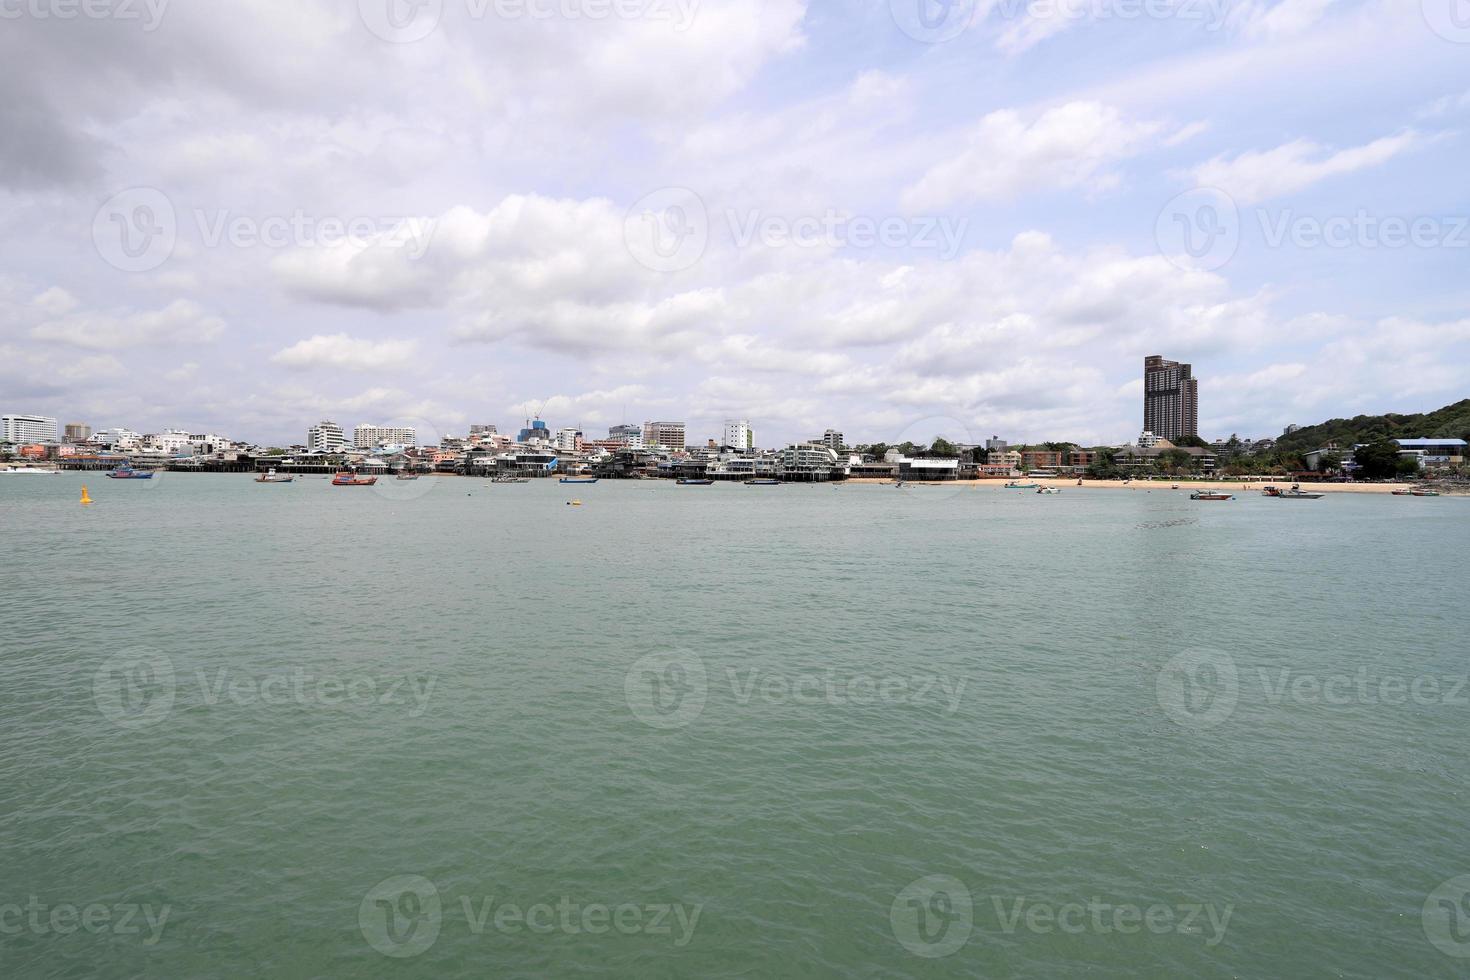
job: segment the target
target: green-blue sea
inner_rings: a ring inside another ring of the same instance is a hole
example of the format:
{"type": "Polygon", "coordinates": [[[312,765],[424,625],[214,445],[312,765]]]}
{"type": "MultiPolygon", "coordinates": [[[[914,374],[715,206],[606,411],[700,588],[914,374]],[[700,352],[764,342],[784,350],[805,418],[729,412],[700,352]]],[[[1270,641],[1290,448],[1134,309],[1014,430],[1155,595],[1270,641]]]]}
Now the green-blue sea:
{"type": "Polygon", "coordinates": [[[662,481],[502,485],[451,477],[335,489],[321,476],[264,486],[245,476],[169,474],[144,482],[72,475],[0,478],[0,976],[13,977],[1432,977],[1470,976],[1470,697],[1466,615],[1470,499],[1339,494],[1315,501],[1192,502],[1183,491],[1070,488],[1054,496],[969,487],[671,485],[662,481]]]}

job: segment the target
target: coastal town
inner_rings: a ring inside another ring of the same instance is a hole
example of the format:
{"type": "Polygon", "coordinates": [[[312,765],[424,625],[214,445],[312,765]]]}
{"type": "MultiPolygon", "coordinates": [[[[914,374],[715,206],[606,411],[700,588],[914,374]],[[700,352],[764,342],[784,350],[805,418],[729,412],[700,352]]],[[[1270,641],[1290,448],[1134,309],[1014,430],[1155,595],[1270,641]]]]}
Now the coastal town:
{"type": "Polygon", "coordinates": [[[1152,355],[1144,361],[1143,430],[1124,445],[1084,446],[1071,442],[1013,443],[995,434],[981,443],[954,442],[939,434],[926,444],[849,443],[841,429],[830,428],[810,439],[772,448],[759,447],[750,419],[725,419],[719,432],[691,439],[686,422],[653,420],[610,426],[605,436],[532,418],[511,433],[492,423],[471,424],[466,433],[427,440],[413,427],[360,423],[350,430],[327,418],[307,425],[303,442],[287,446],[261,445],[216,433],[169,429],[152,434],[18,413],[0,415],[0,472],[110,471],[250,472],[276,475],[346,473],[359,478],[455,475],[507,479],[672,479],[687,482],[736,481],[770,483],[864,480],[909,483],[990,480],[1124,480],[1155,478],[1209,480],[1248,477],[1347,482],[1378,479],[1459,481],[1466,475],[1465,438],[1421,435],[1364,443],[1301,446],[1296,425],[1287,425],[1279,437],[1202,439],[1198,432],[1198,384],[1191,365],[1152,355]]]}

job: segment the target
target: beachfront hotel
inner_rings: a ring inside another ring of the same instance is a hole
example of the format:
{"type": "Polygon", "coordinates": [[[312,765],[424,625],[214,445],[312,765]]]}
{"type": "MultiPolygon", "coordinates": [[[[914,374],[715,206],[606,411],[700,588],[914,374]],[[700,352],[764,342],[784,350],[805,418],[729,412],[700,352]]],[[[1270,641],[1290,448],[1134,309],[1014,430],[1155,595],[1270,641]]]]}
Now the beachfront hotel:
{"type": "Polygon", "coordinates": [[[1182,437],[1198,437],[1198,393],[1197,380],[1192,375],[1192,365],[1169,360],[1157,355],[1146,356],[1144,363],[1144,420],[1143,429],[1165,440],[1176,441],[1182,437]]]}
{"type": "Polygon", "coordinates": [[[18,444],[27,443],[53,443],[57,442],[58,424],[57,419],[35,415],[13,414],[0,415],[0,441],[18,444]]]}

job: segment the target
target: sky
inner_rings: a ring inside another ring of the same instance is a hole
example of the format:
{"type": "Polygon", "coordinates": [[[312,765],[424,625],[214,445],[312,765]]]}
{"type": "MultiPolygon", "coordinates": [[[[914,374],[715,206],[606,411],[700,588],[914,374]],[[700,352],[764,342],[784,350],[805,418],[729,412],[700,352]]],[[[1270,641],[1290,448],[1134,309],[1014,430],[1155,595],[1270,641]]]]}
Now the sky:
{"type": "Polygon", "coordinates": [[[1430,410],[1470,394],[1470,0],[232,0],[0,0],[0,409],[149,432],[175,427],[268,444],[300,443],[315,420],[416,426],[425,440],[487,422],[513,432],[531,415],[599,437],[619,421],[686,420],[691,442],[719,435],[724,418],[749,419],[758,445],[776,446],[840,428],[850,444],[934,439],[1124,443],[1141,429],[1141,358],[1153,353],[1194,364],[1203,437],[1260,436],[1337,416],[1430,410]]]}

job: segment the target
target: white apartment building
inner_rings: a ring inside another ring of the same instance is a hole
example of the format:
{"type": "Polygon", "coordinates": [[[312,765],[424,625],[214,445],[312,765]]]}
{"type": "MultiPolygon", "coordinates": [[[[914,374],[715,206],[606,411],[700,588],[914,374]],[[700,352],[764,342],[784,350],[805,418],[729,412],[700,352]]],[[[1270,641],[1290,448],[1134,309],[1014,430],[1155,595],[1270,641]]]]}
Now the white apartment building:
{"type": "Polygon", "coordinates": [[[564,427],[557,430],[553,443],[560,452],[568,454],[580,451],[583,440],[583,433],[575,427],[564,427]]]}
{"type": "Polygon", "coordinates": [[[743,419],[739,420],[725,420],[722,445],[737,450],[748,450],[753,448],[753,438],[749,421],[743,419]]]}
{"type": "Polygon", "coordinates": [[[824,432],[821,443],[840,455],[844,445],[844,435],[841,431],[829,428],[824,432]]]}
{"type": "Polygon", "coordinates": [[[329,420],[322,420],[308,430],[306,444],[308,451],[315,452],[339,452],[347,445],[344,432],[338,424],[329,420]]]}
{"type": "Polygon", "coordinates": [[[54,418],[33,415],[7,414],[0,417],[0,441],[17,444],[40,443],[54,443],[58,441],[58,421],[54,418]]]}
{"type": "Polygon", "coordinates": [[[635,424],[621,424],[609,428],[609,441],[615,441],[633,448],[644,448],[643,428],[635,424]]]}
{"type": "Polygon", "coordinates": [[[100,446],[110,446],[117,449],[136,449],[140,444],[142,437],[139,433],[119,427],[114,427],[98,431],[93,434],[88,441],[91,445],[100,446]]]}
{"type": "Polygon", "coordinates": [[[354,428],[353,444],[356,449],[372,449],[382,445],[407,446],[416,446],[416,430],[411,427],[392,427],[361,424],[354,428]]]}

